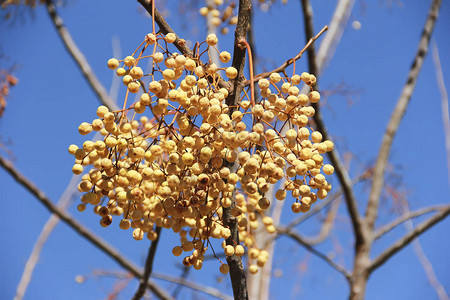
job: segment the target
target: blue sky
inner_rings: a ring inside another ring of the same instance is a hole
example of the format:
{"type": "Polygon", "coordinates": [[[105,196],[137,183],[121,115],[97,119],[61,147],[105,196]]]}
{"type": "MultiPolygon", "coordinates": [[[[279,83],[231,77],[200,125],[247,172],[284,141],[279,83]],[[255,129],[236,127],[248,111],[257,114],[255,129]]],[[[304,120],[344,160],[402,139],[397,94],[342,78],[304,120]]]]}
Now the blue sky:
{"type": "MultiPolygon", "coordinates": [[[[16,158],[14,165],[56,202],[71,178],[72,157],[66,151],[71,143],[80,145],[84,140],[77,130],[79,123],[95,119],[97,99],[64,49],[44,8],[39,6],[22,22],[1,22],[0,46],[5,58],[0,60],[2,69],[15,64],[19,84],[11,91],[4,117],[0,121],[0,134],[3,141],[11,138],[12,144],[8,146],[16,158]]],[[[331,95],[323,112],[327,126],[341,153],[350,152],[354,155],[350,174],[355,175],[375,160],[383,132],[407,76],[431,1],[403,1],[401,6],[394,1],[392,7],[381,1],[357,1],[349,22],[357,20],[363,25],[359,31],[348,26],[333,58],[320,79],[320,89],[327,90],[341,84],[353,92],[351,106],[344,95],[331,95]]],[[[401,188],[407,191],[411,209],[448,202],[450,198],[440,100],[432,60],[429,54],[426,59],[409,107],[400,127],[392,149],[390,161],[396,173],[401,176],[401,188]]],[[[45,247],[35,271],[25,299],[104,299],[116,282],[114,278],[91,277],[82,285],[75,283],[75,275],[89,275],[95,270],[120,270],[119,266],[76,234],[63,223],[54,231],[45,247]]],[[[71,1],[59,10],[74,39],[107,89],[111,86],[113,74],[106,66],[106,62],[112,55],[111,39],[119,38],[123,57],[133,51],[151,29],[151,23],[140,10],[137,1],[113,1],[71,1]]],[[[36,239],[49,214],[33,197],[14,182],[5,171],[0,170],[4,222],[0,236],[0,264],[5,271],[0,274],[0,298],[9,299],[13,297],[25,263],[36,239]]],[[[274,268],[282,270],[283,276],[272,279],[271,294],[274,299],[346,299],[349,287],[339,274],[286,238],[281,238],[277,244],[274,268]],[[299,271],[300,262],[308,262],[304,273],[299,271]]],[[[257,55],[267,58],[265,68],[270,69],[296,54],[304,46],[303,27],[299,2],[291,0],[287,5],[276,4],[267,14],[255,9],[255,34],[257,55]]],[[[411,247],[407,247],[374,273],[368,284],[367,299],[436,299],[436,294],[428,283],[424,273],[411,247]]],[[[98,218],[89,212],[77,213],[74,204],[70,211],[76,218],[113,244],[135,263],[142,265],[149,245],[146,241],[136,242],[131,237],[131,232],[122,232],[114,225],[105,230],[98,225],[98,218]]],[[[442,284],[450,292],[450,269],[447,252],[450,242],[445,237],[450,224],[448,218],[423,235],[420,240],[442,284]]],[[[174,1],[167,1],[166,8],[175,7],[166,19],[185,40],[200,40],[205,38],[204,21],[195,15],[197,6],[180,18],[174,1]]],[[[340,244],[343,254],[337,257],[350,269],[352,248],[351,229],[343,204],[331,240],[317,247],[327,254],[340,244]]],[[[439,48],[446,86],[450,87],[450,42],[448,38],[450,3],[444,0],[433,37],[439,48]]],[[[170,250],[178,240],[174,233],[163,232],[163,239],[157,254],[154,271],[178,276],[180,261],[171,255],[170,250]]],[[[192,271],[189,278],[221,289],[231,295],[231,287],[227,279],[218,274],[218,262],[206,262],[202,271],[192,271]]],[[[316,32],[329,22],[336,1],[319,0],[313,2],[316,32]]],[[[374,246],[374,254],[379,253],[406,230],[401,226],[374,246]]],[[[394,217],[392,199],[385,199],[378,224],[383,224],[394,217]]],[[[315,234],[318,222],[314,219],[299,227],[302,232],[315,234]]],[[[367,199],[367,186],[357,186],[356,191],[361,208],[367,199]]],[[[220,49],[232,52],[232,34],[220,39],[220,49]]],[[[120,299],[128,299],[138,285],[134,280],[123,292],[120,299]]],[[[287,209],[283,214],[283,223],[294,217],[287,209]]],[[[306,70],[306,57],[297,64],[298,70],[306,70]]],[[[192,292],[184,288],[183,297],[191,298],[192,292]]],[[[209,299],[201,294],[194,294],[194,299],[209,299]]],[[[174,286],[158,280],[163,286],[169,289],[174,286]]]]}

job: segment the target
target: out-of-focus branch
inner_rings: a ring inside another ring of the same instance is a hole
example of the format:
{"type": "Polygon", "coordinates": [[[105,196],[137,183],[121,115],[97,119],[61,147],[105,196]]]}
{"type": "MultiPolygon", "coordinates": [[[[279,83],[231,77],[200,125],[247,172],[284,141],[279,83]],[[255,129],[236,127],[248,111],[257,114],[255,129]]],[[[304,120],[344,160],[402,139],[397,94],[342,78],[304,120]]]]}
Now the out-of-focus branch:
{"type": "Polygon", "coordinates": [[[161,232],[161,227],[156,227],[156,232],[157,236],[156,240],[152,241],[146,261],[143,275],[140,279],[140,283],[137,291],[132,299],[137,300],[141,299],[144,295],[147,287],[149,278],[151,275],[153,267],[153,263],[158,243],[160,238],[161,232]]]}
{"type": "Polygon", "coordinates": [[[346,24],[348,20],[355,2],[355,0],[339,0],[337,4],[330,23],[328,32],[324,37],[317,52],[315,61],[317,65],[317,73],[314,74],[317,78],[321,73],[333,56],[336,48],[341,38],[346,24]]]}
{"type": "Polygon", "coordinates": [[[383,264],[395,254],[406,246],[417,237],[424,232],[445,218],[450,214],[450,205],[448,205],[433,216],[428,219],[420,224],[413,230],[408,233],[402,238],[397,241],[390,247],[373,260],[368,268],[369,274],[379,267],[383,264]]]}
{"type": "Polygon", "coordinates": [[[431,6],[420,40],[417,52],[409,72],[407,80],[390,119],[382,140],[382,143],[374,169],[373,181],[365,214],[365,219],[368,231],[372,231],[378,214],[378,209],[381,193],[384,183],[384,174],[393,140],[405,112],[409,103],[418,77],[426,55],[428,51],[429,42],[436,22],[441,4],[441,0],[434,0],[431,6]]]}
{"type": "MultiPolygon", "coordinates": [[[[418,237],[412,243],[414,251],[419,261],[422,266],[431,285],[435,290],[440,300],[450,300],[444,288],[437,278],[434,272],[433,267],[431,263],[427,257],[424,251],[418,237]]],[[[408,201],[407,201],[406,197],[402,197],[403,206],[403,210],[406,214],[410,212],[409,207],[408,201]]],[[[411,219],[409,219],[405,222],[405,226],[408,231],[412,231],[414,227],[411,219]]]]}
{"type": "Polygon", "coordinates": [[[51,0],[45,0],[46,7],[50,17],[59,35],[62,40],[65,47],[80,69],[81,72],[94,92],[100,100],[102,104],[106,106],[112,110],[117,110],[118,108],[116,104],[111,99],[108,94],[106,90],[96,76],[93,71],[91,67],[86,59],[83,54],[77,46],[69,32],[65,26],[62,18],[58,14],[54,2],[51,0]]]}
{"type": "Polygon", "coordinates": [[[278,228],[278,231],[281,232],[287,236],[291,238],[307,249],[310,252],[320,258],[337,271],[343,275],[346,279],[350,281],[351,277],[351,275],[348,270],[347,270],[342,266],[336,263],[331,259],[327,256],[320,252],[314,248],[303,239],[300,235],[293,231],[292,230],[288,231],[283,231],[283,228],[278,228]]]}
{"type": "Polygon", "coordinates": [[[153,273],[151,277],[179,284],[185,286],[189,288],[203,293],[211,296],[217,298],[225,300],[230,300],[234,298],[224,294],[219,290],[212,287],[206,286],[201,285],[195,282],[187,280],[183,278],[170,276],[165,274],[157,273],[153,273]]]}
{"type": "MultiPolygon", "coordinates": [[[[42,250],[51,233],[56,226],[59,222],[59,217],[54,214],[52,214],[47,221],[42,229],[40,234],[26,263],[21,279],[17,288],[16,294],[14,300],[19,300],[23,299],[32,276],[35,267],[39,259],[42,250]]],[[[78,176],[73,175],[70,182],[63,193],[58,202],[58,207],[63,211],[67,210],[68,206],[70,205],[71,199],[75,192],[78,180],[78,176]]]]}
{"type": "Polygon", "coordinates": [[[445,86],[445,83],[443,75],[442,67],[440,61],[438,48],[436,42],[433,42],[432,47],[432,56],[435,68],[435,70],[438,86],[441,96],[441,110],[443,122],[444,131],[445,139],[445,143],[447,158],[447,162],[448,180],[450,185],[450,128],[449,107],[449,103],[447,90],[445,86]]]}
{"type": "Polygon", "coordinates": [[[428,213],[442,210],[448,207],[450,207],[450,205],[440,205],[436,206],[433,206],[427,207],[414,211],[410,211],[406,212],[401,216],[395,220],[376,230],[373,236],[373,239],[376,240],[380,238],[384,235],[392,230],[399,225],[405,222],[414,218],[416,218],[428,213]]]}
{"type": "MultiPolygon", "coordinates": [[[[276,68],[271,71],[262,73],[256,76],[255,76],[253,81],[256,83],[259,79],[268,77],[273,73],[277,73],[285,71],[287,67],[291,65],[296,61],[301,58],[303,54],[311,45],[313,43],[328,29],[328,26],[324,26],[320,32],[315,36],[311,38],[302,50],[293,58],[287,60],[280,66],[276,68]]],[[[249,86],[250,84],[250,80],[246,80],[243,82],[244,86],[249,86]]]]}
{"type": "MultiPolygon", "coordinates": [[[[0,166],[6,171],[22,186],[32,194],[52,213],[56,215],[65,223],[83,237],[89,241],[123,267],[132,273],[136,277],[141,278],[143,275],[142,271],[136,266],[125,258],[122,254],[111,245],[93,233],[86,227],[76,221],[71,215],[57,207],[47,196],[15,168],[11,162],[0,156],[0,166]]],[[[150,280],[149,287],[155,295],[161,299],[171,299],[167,292],[162,289],[150,280]]]]}
{"type": "MultiPolygon", "coordinates": [[[[186,279],[189,274],[189,270],[190,272],[191,268],[186,266],[183,266],[183,269],[181,275],[177,278],[181,279],[186,280],[186,279]]],[[[175,300],[183,287],[184,286],[180,284],[179,283],[173,291],[172,294],[173,298],[175,298],[175,300]]]]}

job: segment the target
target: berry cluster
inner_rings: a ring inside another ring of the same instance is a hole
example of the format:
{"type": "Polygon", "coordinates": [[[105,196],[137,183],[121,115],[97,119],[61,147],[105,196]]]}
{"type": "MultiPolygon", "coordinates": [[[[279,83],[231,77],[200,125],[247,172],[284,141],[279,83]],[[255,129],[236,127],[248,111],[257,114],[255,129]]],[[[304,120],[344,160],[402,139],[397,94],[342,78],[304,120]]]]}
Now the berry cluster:
{"type": "Polygon", "coordinates": [[[207,17],[209,14],[211,18],[211,23],[214,27],[219,28],[222,34],[227,34],[229,31],[229,26],[233,26],[237,24],[238,17],[235,14],[236,1],[232,0],[219,0],[209,1],[207,0],[207,6],[201,7],[199,11],[200,15],[207,17]]]}
{"type": "MultiPolygon", "coordinates": [[[[86,140],[80,148],[75,145],[69,146],[69,153],[75,156],[73,174],[82,174],[85,166],[94,166],[82,178],[78,188],[83,194],[78,210],[83,211],[87,204],[94,205],[94,212],[101,217],[100,224],[105,227],[112,223],[114,215],[122,217],[118,227],[125,230],[132,228],[134,240],[142,240],[145,234],[151,240],[156,240],[155,226],[170,229],[181,236],[181,244],[174,247],[172,252],[176,257],[188,252],[182,261],[185,265],[201,269],[205,251],[212,246],[210,239],[228,239],[232,231],[223,223],[223,210],[228,207],[238,223],[239,239],[244,244],[223,245],[225,255],[244,256],[246,245],[251,264],[248,271],[255,274],[268,260],[268,253],[257,248],[253,234],[258,226],[257,215],[262,215],[262,222],[269,233],[276,232],[272,218],[264,215],[272,201],[265,196],[271,186],[277,187],[275,198],[283,201],[289,192],[294,200],[291,207],[294,213],[306,212],[316,200],[325,198],[331,187],[323,174],[332,175],[333,167],[323,161],[323,154],[333,149],[333,142],[322,140],[322,135],[308,126],[308,120],[316,113],[309,103],[318,103],[321,95],[312,88],[316,80],[314,76],[306,73],[289,77],[274,73],[258,81],[260,100],[255,102],[247,96],[255,92],[245,88],[239,105],[229,106],[224,103],[230,92],[218,85],[224,73],[228,78],[236,78],[237,70],[233,67],[218,68],[209,58],[211,51],[218,51],[221,62],[226,65],[232,57],[227,51],[219,52],[215,46],[219,40],[213,33],[203,42],[195,46],[193,58],[168,51],[176,37],[172,32],[164,36],[149,34],[133,54],[120,61],[114,58],[108,60],[108,67],[115,70],[127,88],[123,110],[111,111],[103,105],[97,109],[97,118],[90,123],[84,122],[79,127],[79,133],[85,135],[97,130],[104,138],[96,141],[86,140]],[[147,74],[138,66],[144,58],[152,59],[151,70],[147,74]],[[302,82],[311,87],[309,95],[301,94],[298,85],[302,82]],[[139,100],[127,106],[130,93],[140,93],[139,100]],[[283,186],[276,183],[285,178],[283,186]],[[151,55],[143,55],[150,48],[151,55]]],[[[227,274],[229,265],[221,264],[220,271],[227,274]]]]}

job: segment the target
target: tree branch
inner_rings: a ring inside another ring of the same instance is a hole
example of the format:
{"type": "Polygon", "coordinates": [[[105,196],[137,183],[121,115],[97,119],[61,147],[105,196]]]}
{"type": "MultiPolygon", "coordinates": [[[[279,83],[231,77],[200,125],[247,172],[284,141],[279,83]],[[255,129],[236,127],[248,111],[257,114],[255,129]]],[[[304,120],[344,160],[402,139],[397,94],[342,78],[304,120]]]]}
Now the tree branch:
{"type": "MultiPolygon", "coordinates": [[[[60,219],[56,214],[52,214],[47,221],[42,229],[40,234],[26,263],[23,273],[17,288],[16,294],[14,300],[19,300],[23,299],[32,276],[35,267],[39,259],[42,250],[51,233],[58,223],[60,219]]],[[[73,175],[70,182],[60,198],[57,205],[61,210],[65,211],[69,206],[71,202],[71,199],[75,192],[78,180],[78,176],[73,175]]]]}
{"type": "Polygon", "coordinates": [[[381,193],[384,183],[384,174],[393,140],[405,112],[409,103],[418,77],[426,55],[428,51],[429,42],[437,19],[441,3],[441,0],[434,0],[429,11],[427,19],[419,42],[418,49],[408,75],[408,78],[392,114],[384,135],[376,163],[375,163],[373,180],[365,215],[365,220],[369,231],[372,231],[378,214],[378,209],[381,193]]]}
{"type": "MultiPolygon", "coordinates": [[[[124,258],[122,254],[111,245],[93,233],[83,225],[79,223],[69,214],[60,209],[40,190],[14,167],[12,163],[0,156],[0,166],[11,175],[14,179],[34,196],[52,213],[56,214],[60,219],[79,234],[97,247],[120,265],[132,273],[136,277],[140,278],[144,275],[141,270],[131,262],[124,258]]],[[[149,287],[155,295],[161,299],[171,299],[167,292],[162,289],[150,280],[149,287]]]]}
{"type": "Polygon", "coordinates": [[[150,275],[152,274],[153,264],[154,259],[158,243],[160,238],[161,232],[161,227],[156,227],[156,232],[157,236],[155,240],[151,242],[151,246],[149,248],[149,252],[146,261],[143,275],[140,279],[140,283],[137,291],[132,299],[134,300],[138,300],[142,298],[144,296],[150,275]]]}
{"type": "MultiPolygon", "coordinates": [[[[244,79],[244,71],[246,51],[245,43],[246,43],[248,29],[251,10],[251,0],[239,0],[238,20],[235,31],[234,48],[232,65],[238,72],[236,78],[230,81],[232,86],[230,94],[226,97],[225,102],[230,108],[228,114],[231,115],[239,101],[240,96],[244,87],[242,83],[244,79]]],[[[237,300],[244,300],[248,299],[246,276],[243,266],[242,259],[240,256],[233,255],[226,258],[229,266],[229,270],[233,291],[234,298],[237,300]]],[[[234,246],[234,245],[239,244],[239,238],[238,227],[236,218],[231,215],[231,207],[223,209],[223,224],[230,229],[231,233],[230,237],[226,240],[226,244],[234,246]]],[[[234,163],[229,163],[227,164],[230,169],[234,169],[234,163]]]]}
{"type": "Polygon", "coordinates": [[[444,209],[450,207],[450,205],[440,205],[436,206],[433,206],[427,207],[414,211],[413,212],[409,211],[405,213],[401,216],[395,220],[384,226],[375,231],[373,235],[373,240],[376,240],[380,238],[384,235],[392,230],[399,225],[411,219],[416,218],[428,213],[435,211],[439,211],[444,209]]]}
{"type": "Polygon", "coordinates": [[[89,85],[97,96],[102,104],[106,106],[112,110],[118,110],[117,105],[111,99],[103,86],[94,73],[91,67],[86,59],[83,54],[77,46],[69,32],[65,26],[62,18],[58,14],[54,2],[51,0],[45,0],[46,7],[50,17],[66,49],[74,60],[78,66],[82,74],[87,81],[89,85]]]}
{"type": "Polygon", "coordinates": [[[295,232],[291,230],[286,230],[282,228],[277,228],[278,231],[286,235],[294,240],[304,247],[310,252],[320,258],[333,268],[340,273],[349,281],[351,280],[351,275],[348,270],[347,270],[342,266],[339,265],[327,256],[320,252],[314,248],[303,239],[300,235],[295,232]]]}
{"type": "Polygon", "coordinates": [[[389,248],[382,253],[376,258],[372,261],[368,269],[369,274],[373,272],[377,268],[383,264],[395,254],[406,246],[417,237],[436,224],[440,221],[447,217],[450,213],[450,205],[448,205],[433,216],[428,219],[420,224],[413,230],[408,233],[402,238],[396,242],[389,248]]]}

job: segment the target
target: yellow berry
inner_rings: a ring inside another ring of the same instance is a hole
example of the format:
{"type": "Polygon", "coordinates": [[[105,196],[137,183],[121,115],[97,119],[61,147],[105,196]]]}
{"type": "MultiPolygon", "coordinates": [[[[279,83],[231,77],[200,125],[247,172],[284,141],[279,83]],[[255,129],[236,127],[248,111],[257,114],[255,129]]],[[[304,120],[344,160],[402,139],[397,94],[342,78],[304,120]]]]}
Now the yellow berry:
{"type": "Polygon", "coordinates": [[[117,59],[113,58],[112,58],[108,60],[108,64],[107,62],[108,68],[109,68],[113,70],[117,68],[119,64],[119,61],[117,59]]]}
{"type": "Polygon", "coordinates": [[[124,60],[124,64],[129,67],[133,66],[135,62],[135,60],[133,56],[127,56],[124,60]]]}
{"type": "Polygon", "coordinates": [[[223,51],[219,54],[219,58],[222,63],[227,63],[231,60],[231,56],[229,52],[225,51],[223,51]]]}
{"type": "Polygon", "coordinates": [[[221,268],[219,269],[222,274],[227,274],[229,271],[229,266],[227,264],[223,264],[219,267],[221,268]]]}
{"type": "Polygon", "coordinates": [[[176,35],[173,33],[169,33],[165,36],[164,40],[169,43],[171,43],[175,42],[176,38],[176,35]]]}

